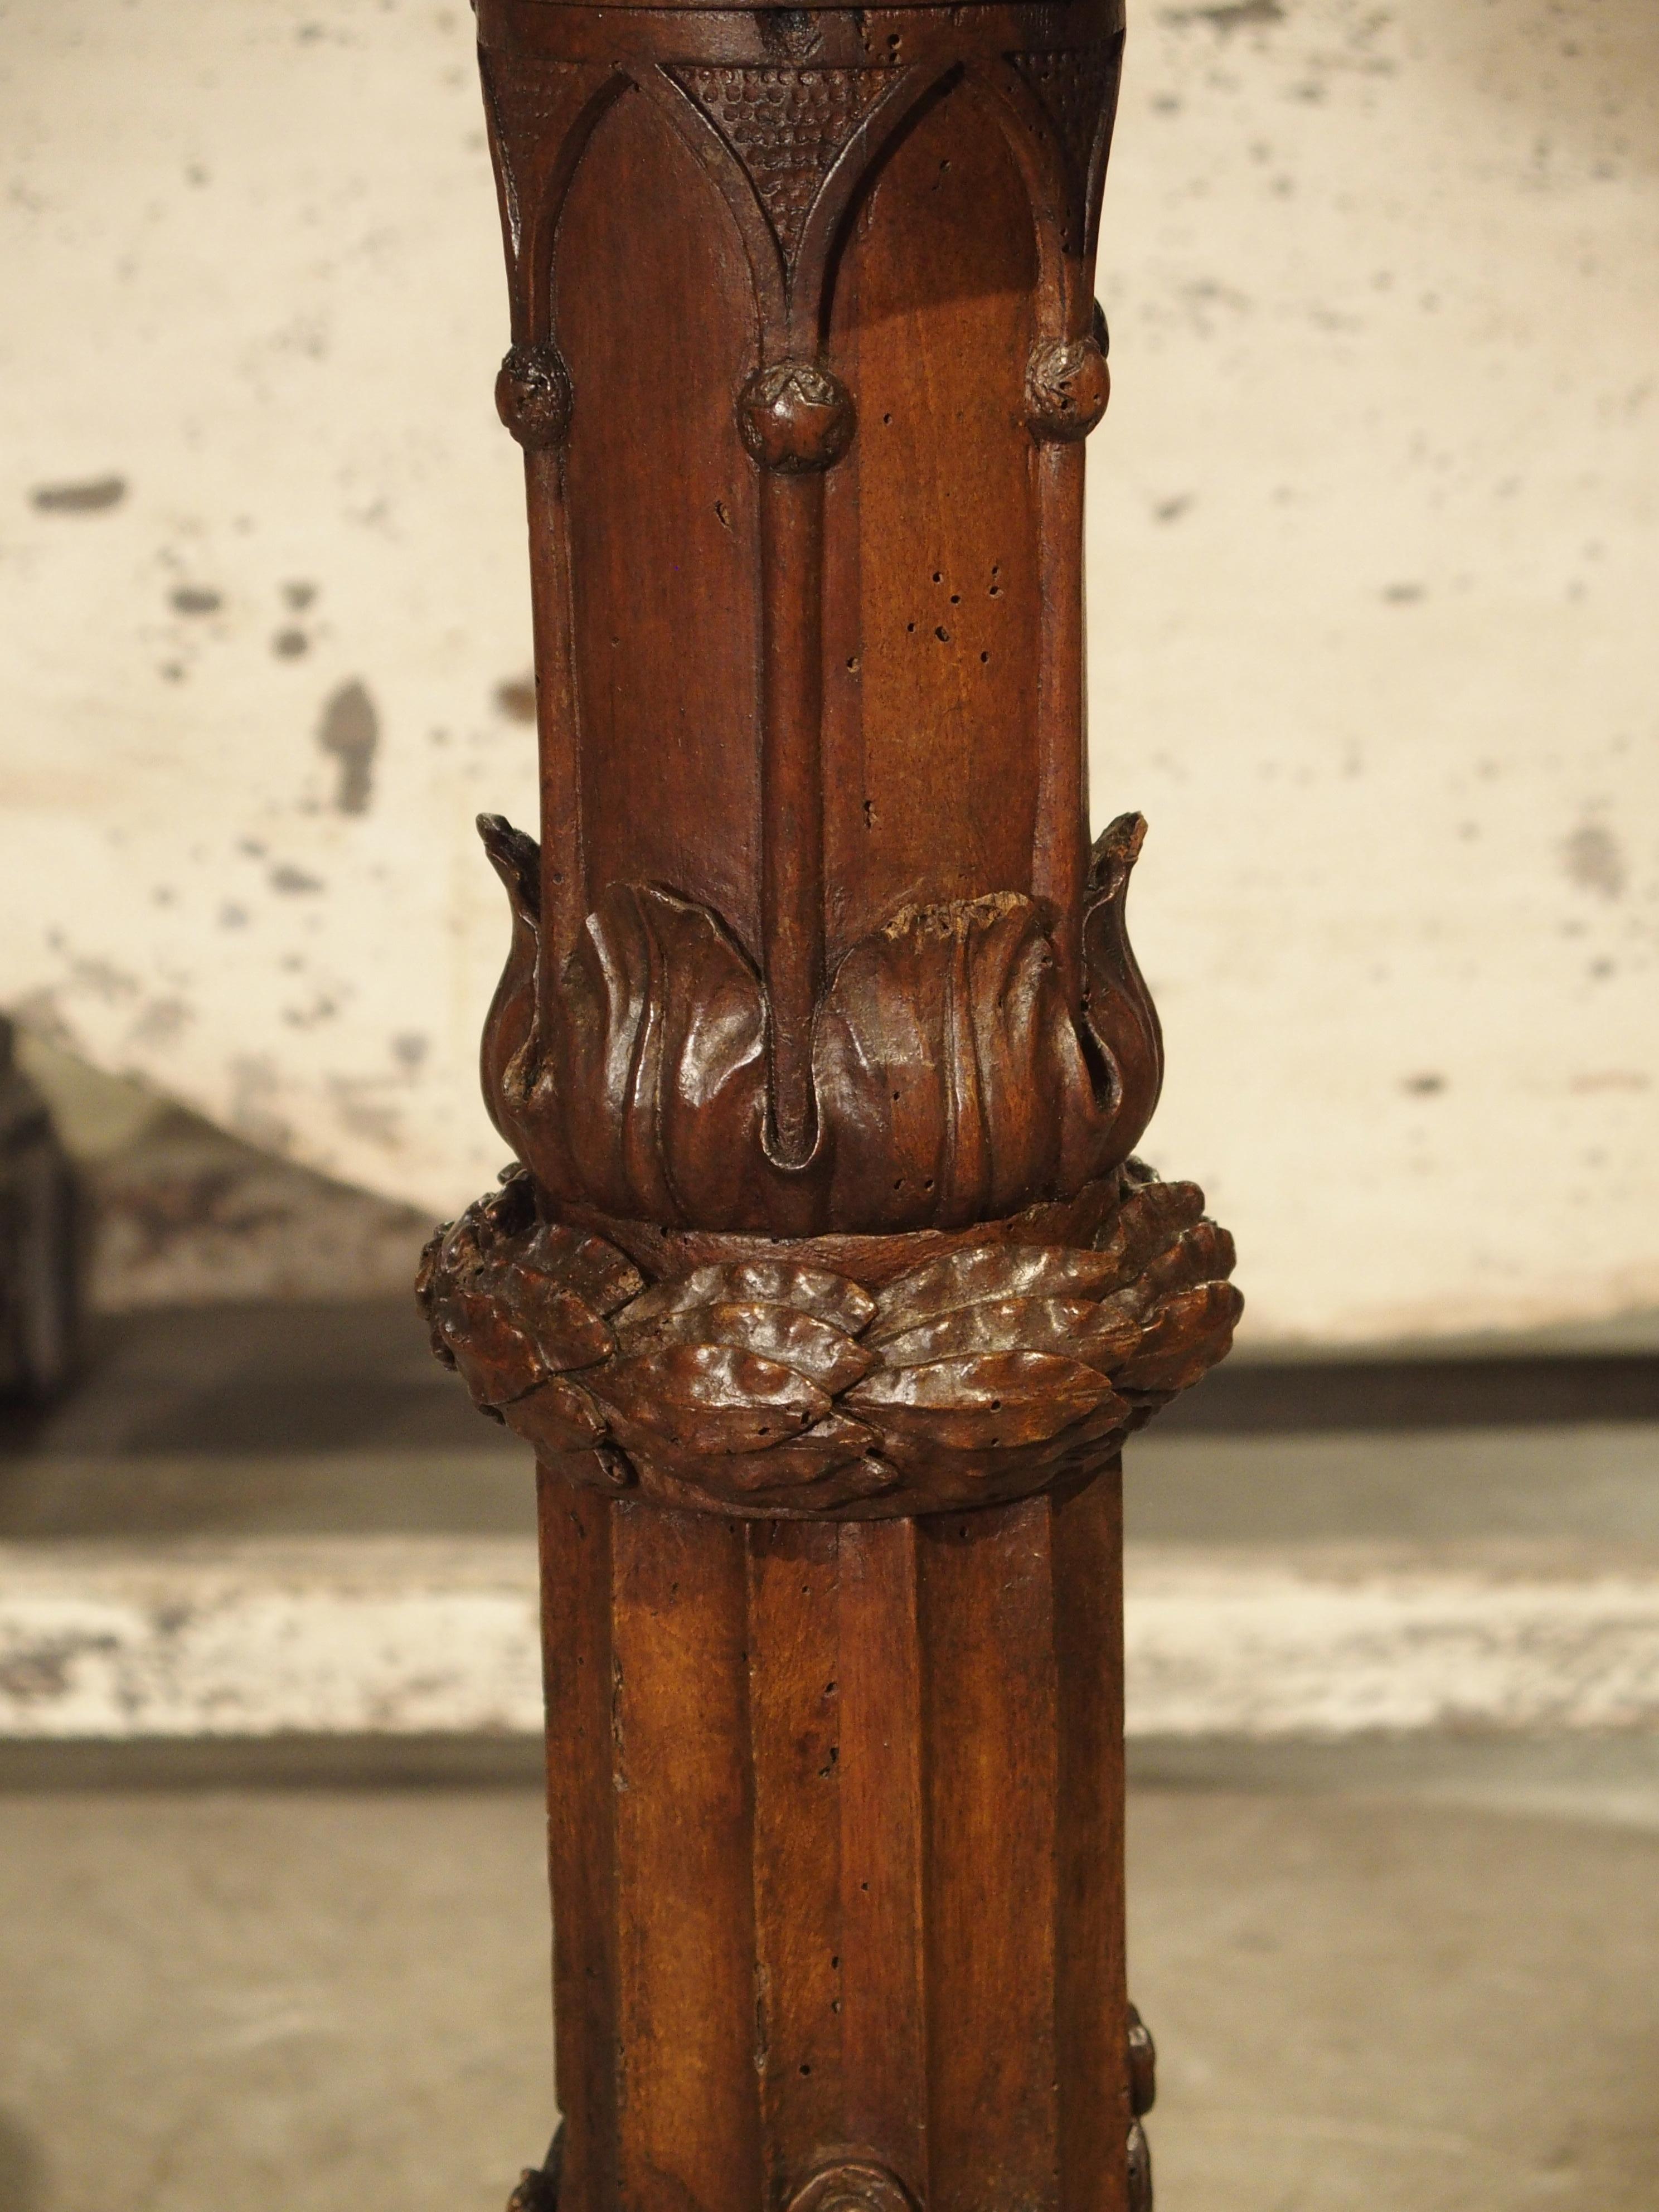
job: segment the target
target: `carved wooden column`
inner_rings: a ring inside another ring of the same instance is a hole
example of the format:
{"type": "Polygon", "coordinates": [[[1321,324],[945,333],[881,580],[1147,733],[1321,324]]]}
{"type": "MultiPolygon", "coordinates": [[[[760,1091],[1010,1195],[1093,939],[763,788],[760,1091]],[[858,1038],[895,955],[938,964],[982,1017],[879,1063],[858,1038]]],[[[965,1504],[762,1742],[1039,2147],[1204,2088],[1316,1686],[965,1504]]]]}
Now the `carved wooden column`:
{"type": "Polygon", "coordinates": [[[1151,2050],[1126,2003],[1123,1961],[1120,1447],[1126,1434],[1225,1351],[1237,1312],[1230,1244],[1190,1184],[1162,1182],[1129,1157],[1158,1097],[1159,1030],[1123,929],[1138,817],[1087,844],[1081,567],[1083,444],[1109,393],[1092,258],[1122,36],[1118,0],[876,9],[583,7],[561,0],[478,0],[481,59],[507,248],[514,329],[496,400],[526,457],[543,781],[540,845],[493,817],[481,826],[513,908],[512,951],[485,1031],[485,1093],[521,1166],[433,1243],[422,1282],[437,1349],[540,1458],[561,2147],[520,2197],[565,2212],[1126,2212],[1151,2200],[1143,2138],[1151,2050]]]}

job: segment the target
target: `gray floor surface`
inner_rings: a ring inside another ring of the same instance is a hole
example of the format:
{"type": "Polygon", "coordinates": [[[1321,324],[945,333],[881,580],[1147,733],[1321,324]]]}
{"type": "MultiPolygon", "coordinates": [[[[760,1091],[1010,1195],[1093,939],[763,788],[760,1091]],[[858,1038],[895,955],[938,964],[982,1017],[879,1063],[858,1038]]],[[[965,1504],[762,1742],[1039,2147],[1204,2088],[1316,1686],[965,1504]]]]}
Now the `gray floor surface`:
{"type": "MultiPolygon", "coordinates": [[[[15,1793],[0,1798],[0,2212],[499,2212],[518,2165],[540,2155],[551,2113],[540,1805],[530,1789],[324,1790],[15,1793]]],[[[1160,2212],[1507,2212],[1527,2206],[1654,2212],[1659,2178],[1659,1768],[1634,1778],[1620,1812],[1593,1819],[1515,1808],[1530,1760],[1549,1769],[1549,1747],[1510,1757],[1497,1788],[1346,1757],[1252,1774],[1237,1750],[1186,1747],[1134,1790],[1131,1826],[1133,1986],[1162,2047],[1154,2139],[1160,2212]]]]}
{"type": "MultiPolygon", "coordinates": [[[[522,1747],[402,1746],[395,1759],[343,1742],[0,1759],[0,2212],[500,2212],[518,2166],[541,2154],[552,2115],[541,1812],[522,1747]]],[[[1659,1738],[1290,1745],[1137,1744],[1131,1839],[1133,1983],[1163,2050],[1153,2136],[1161,2212],[1659,2212],[1659,1738]]],[[[522,1449],[471,1415],[401,1304],[137,1316],[105,1330],[88,1388],[53,1416],[0,1422],[0,1540],[529,1528],[528,1472],[522,1449]]],[[[1225,1370],[1130,1453],[1129,1528],[1144,1539],[1261,1544],[1354,1535],[1453,1542],[1547,1535],[1645,1548],[1659,1541],[1659,1362],[1639,1352],[1369,1360],[1225,1370]]]]}

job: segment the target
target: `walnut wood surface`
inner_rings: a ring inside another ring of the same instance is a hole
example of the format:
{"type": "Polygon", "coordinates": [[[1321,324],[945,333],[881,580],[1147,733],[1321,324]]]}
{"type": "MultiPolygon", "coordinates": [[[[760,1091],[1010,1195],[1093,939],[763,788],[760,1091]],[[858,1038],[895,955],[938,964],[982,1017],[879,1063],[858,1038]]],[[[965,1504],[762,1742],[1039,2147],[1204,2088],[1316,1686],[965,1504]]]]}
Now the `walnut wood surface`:
{"type": "Polygon", "coordinates": [[[1085,446],[1110,396],[1093,259],[1124,29],[1120,2],[732,9],[477,0],[481,72],[506,245],[512,326],[495,400],[526,461],[541,768],[538,836],[486,816],[479,826],[510,908],[509,950],[483,1038],[484,1097],[520,1166],[432,1242],[419,1285],[436,1352],[538,1453],[561,2138],[513,2198],[529,2212],[1146,2212],[1153,2048],[1124,1993],[1120,1449],[1127,1435],[1226,1352],[1239,1310],[1231,1244],[1192,1184],[1161,1182],[1131,1155],[1158,1103],[1163,1041],[1127,932],[1127,890],[1146,825],[1125,812],[1089,846],[1081,568],[1085,446]]]}
{"type": "Polygon", "coordinates": [[[563,1751],[550,1796],[564,2142],[562,2208],[782,2207],[824,2170],[863,2169],[839,2190],[852,2203],[1124,2212],[1133,2106],[1121,1933],[1121,1734],[1116,1696],[1120,1486],[1113,1466],[1079,1494],[939,1519],[747,1524],[601,1496],[544,1468],[541,1492],[549,1713],[563,1751]]]}
{"type": "Polygon", "coordinates": [[[479,1406],[511,1426],[570,1480],[749,1518],[878,1518],[973,1509],[1085,1481],[1132,1430],[1225,1353],[1239,1311],[1231,1237],[1204,1217],[1196,1186],[1159,1182],[1137,1163],[1066,1210],[1073,1241],[1054,1241],[1054,1209],[1037,1209],[989,1237],[841,1238],[827,1243],[725,1239],[722,1257],[656,1267],[651,1285],[617,1243],[542,1216],[532,1180],[520,1172],[433,1240],[418,1286],[437,1356],[460,1370],[479,1406]]]}

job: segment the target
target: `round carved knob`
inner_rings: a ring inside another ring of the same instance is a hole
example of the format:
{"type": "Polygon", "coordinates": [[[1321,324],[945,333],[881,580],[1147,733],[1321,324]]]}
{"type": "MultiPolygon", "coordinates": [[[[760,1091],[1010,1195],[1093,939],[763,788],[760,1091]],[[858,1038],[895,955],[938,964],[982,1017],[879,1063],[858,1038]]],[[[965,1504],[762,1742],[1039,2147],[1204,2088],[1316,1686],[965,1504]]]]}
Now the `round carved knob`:
{"type": "Polygon", "coordinates": [[[544,449],[562,443],[568,430],[572,407],[572,391],[568,370],[555,345],[546,343],[532,346],[514,346],[505,356],[495,382],[495,404],[501,420],[517,441],[527,450],[544,449]]]}
{"type": "Polygon", "coordinates": [[[1132,2113],[1137,2119],[1152,2110],[1156,2096],[1156,2050],[1153,2039],[1133,2003],[1127,2008],[1128,2064],[1132,2113]]]}
{"type": "Polygon", "coordinates": [[[757,370],[744,386],[737,407],[740,432],[748,452],[763,466],[790,474],[826,470],[843,456],[856,427],[852,396],[837,378],[815,363],[796,361],[757,370]]]}
{"type": "Polygon", "coordinates": [[[1127,2146],[1127,2201],[1129,2212],[1153,2212],[1153,2197],[1151,2153],[1145,2133],[1137,2119],[1131,2125],[1127,2146]]]}
{"type": "Polygon", "coordinates": [[[823,2167],[806,2180],[790,2200],[787,2212],[915,2212],[914,2200],[900,2181],[887,2168],[859,2160],[823,2167]]]}
{"type": "Polygon", "coordinates": [[[1109,368],[1097,337],[1091,336],[1077,340],[1041,340],[1033,349],[1028,362],[1025,386],[1026,421],[1034,436],[1042,441],[1072,442],[1086,437],[1099,422],[1106,410],[1110,388],[1109,368]]]}

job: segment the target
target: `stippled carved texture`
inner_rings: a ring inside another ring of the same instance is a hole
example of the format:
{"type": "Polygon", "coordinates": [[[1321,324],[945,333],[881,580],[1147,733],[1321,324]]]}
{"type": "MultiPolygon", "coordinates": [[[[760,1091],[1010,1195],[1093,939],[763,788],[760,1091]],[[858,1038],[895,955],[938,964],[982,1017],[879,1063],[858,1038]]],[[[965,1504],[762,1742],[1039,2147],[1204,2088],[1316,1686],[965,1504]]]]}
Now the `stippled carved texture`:
{"type": "Polygon", "coordinates": [[[562,152],[566,126],[589,73],[574,64],[533,56],[488,53],[479,57],[486,111],[498,167],[507,243],[515,263],[519,258],[527,226],[534,220],[552,167],[562,152]]]}
{"type": "Polygon", "coordinates": [[[1087,1243],[962,1241],[872,1286],[757,1239],[752,1255],[651,1282],[607,1237],[539,1216],[531,1181],[520,1170],[432,1240],[417,1289],[438,1357],[459,1370],[478,1403],[578,1479],[613,1489],[635,1485],[661,1502],[766,1517],[878,1518],[999,1504],[1089,1477],[1150,1413],[1225,1354],[1243,1303],[1230,1281],[1233,1240],[1204,1215],[1202,1193],[1192,1183],[1164,1183],[1134,1164],[1086,1195],[1087,1243]]]}
{"type": "Polygon", "coordinates": [[[752,66],[684,67],[674,73],[735,152],[763,205],[787,261],[793,264],[813,202],[835,159],[885,87],[892,82],[892,71],[875,69],[752,66]]]}
{"type": "Polygon", "coordinates": [[[1086,223],[1089,182],[1095,149],[1113,95],[1120,50],[1115,46],[1091,46],[1011,54],[1008,59],[1035,94],[1053,125],[1066,167],[1068,186],[1068,242],[1073,251],[1082,250],[1086,223]]]}

